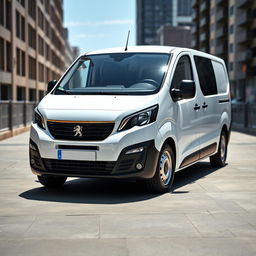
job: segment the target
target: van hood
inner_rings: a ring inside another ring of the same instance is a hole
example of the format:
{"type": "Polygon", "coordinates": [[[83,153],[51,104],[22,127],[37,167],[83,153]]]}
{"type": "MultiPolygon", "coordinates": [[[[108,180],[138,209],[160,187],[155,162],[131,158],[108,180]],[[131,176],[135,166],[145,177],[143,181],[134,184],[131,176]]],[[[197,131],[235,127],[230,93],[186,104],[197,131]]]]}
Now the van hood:
{"type": "Polygon", "coordinates": [[[158,98],[157,94],[151,95],[136,96],[132,95],[129,96],[125,95],[120,95],[116,96],[112,95],[51,95],[49,94],[40,102],[39,107],[40,109],[63,110],[90,110],[113,111],[122,111],[130,109],[134,109],[139,110],[144,108],[158,103],[158,98]]]}
{"type": "Polygon", "coordinates": [[[81,120],[85,119],[96,120],[99,118],[103,120],[103,118],[107,120],[110,119],[115,119],[118,117],[133,113],[151,106],[157,104],[158,104],[158,94],[150,95],[145,95],[141,96],[133,95],[128,96],[126,95],[60,95],[53,95],[49,94],[45,96],[38,106],[39,111],[48,119],[72,120],[73,119],[81,120]]]}

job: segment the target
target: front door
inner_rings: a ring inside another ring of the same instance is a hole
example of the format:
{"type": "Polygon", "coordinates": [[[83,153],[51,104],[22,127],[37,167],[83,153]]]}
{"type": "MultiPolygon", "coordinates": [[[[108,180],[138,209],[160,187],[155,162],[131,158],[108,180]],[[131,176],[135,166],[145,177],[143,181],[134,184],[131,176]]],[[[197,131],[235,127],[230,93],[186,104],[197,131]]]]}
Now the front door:
{"type": "MultiPolygon", "coordinates": [[[[200,110],[200,99],[198,95],[198,85],[196,85],[196,90],[194,98],[180,100],[174,103],[174,117],[176,121],[176,137],[178,145],[178,155],[180,156],[177,160],[177,167],[184,167],[195,161],[199,159],[199,137],[200,119],[202,114],[200,110]]],[[[191,64],[191,58],[192,56],[188,53],[184,53],[180,55],[175,68],[174,74],[172,79],[171,88],[175,88],[179,89],[179,86],[182,80],[194,80],[194,76],[191,64]]]]}

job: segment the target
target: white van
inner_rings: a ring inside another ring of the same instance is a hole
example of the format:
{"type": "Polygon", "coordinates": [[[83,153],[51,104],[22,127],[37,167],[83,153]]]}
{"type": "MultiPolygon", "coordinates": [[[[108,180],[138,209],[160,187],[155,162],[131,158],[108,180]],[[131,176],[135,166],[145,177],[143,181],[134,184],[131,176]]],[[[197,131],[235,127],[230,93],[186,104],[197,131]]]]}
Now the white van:
{"type": "Polygon", "coordinates": [[[174,177],[175,172],[195,163],[208,156],[212,166],[221,167],[225,165],[227,153],[227,147],[230,135],[231,113],[229,82],[225,65],[223,60],[208,54],[190,49],[182,48],[158,46],[135,46],[128,49],[120,48],[93,51],[80,56],[70,67],[57,82],[52,80],[48,85],[48,95],[44,97],[35,110],[35,117],[31,127],[30,140],[30,163],[32,171],[37,175],[40,183],[47,187],[57,187],[63,185],[68,177],[92,177],[124,179],[133,179],[142,181],[151,192],[162,193],[170,190],[174,177]]]}

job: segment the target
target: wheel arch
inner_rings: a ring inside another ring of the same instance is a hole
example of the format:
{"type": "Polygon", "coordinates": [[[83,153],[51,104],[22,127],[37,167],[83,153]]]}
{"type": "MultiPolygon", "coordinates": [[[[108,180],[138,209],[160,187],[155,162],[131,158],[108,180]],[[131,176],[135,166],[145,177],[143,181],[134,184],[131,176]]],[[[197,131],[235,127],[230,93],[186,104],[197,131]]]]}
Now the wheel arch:
{"type": "Polygon", "coordinates": [[[167,137],[163,144],[164,146],[164,144],[168,144],[172,149],[174,154],[175,161],[175,165],[176,165],[177,159],[177,153],[176,144],[173,138],[172,137],[168,137],[168,139],[167,137]]]}

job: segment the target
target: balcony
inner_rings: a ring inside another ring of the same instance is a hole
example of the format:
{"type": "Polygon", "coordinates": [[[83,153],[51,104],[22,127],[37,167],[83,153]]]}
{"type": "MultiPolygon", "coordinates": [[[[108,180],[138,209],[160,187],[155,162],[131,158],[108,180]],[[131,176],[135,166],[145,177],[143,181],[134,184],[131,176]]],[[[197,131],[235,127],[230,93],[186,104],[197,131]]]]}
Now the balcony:
{"type": "MultiPolygon", "coordinates": [[[[207,3],[205,0],[200,6],[200,12],[204,12],[207,8],[207,3]]],[[[207,0],[207,1],[208,1],[209,0],[207,0]]]]}
{"type": "Polygon", "coordinates": [[[191,34],[195,34],[197,30],[196,27],[197,26],[193,26],[191,29],[191,34]]]}
{"type": "Polygon", "coordinates": [[[204,32],[203,31],[200,35],[200,42],[204,42],[206,39],[206,33],[204,32]]]}
{"type": "Polygon", "coordinates": [[[250,23],[251,19],[250,15],[248,14],[247,10],[245,10],[243,11],[238,14],[237,25],[240,26],[244,26],[250,23]]]}
{"type": "Polygon", "coordinates": [[[221,8],[218,12],[217,10],[216,19],[217,21],[221,21],[223,19],[227,17],[225,13],[224,8],[221,8]]]}
{"type": "Polygon", "coordinates": [[[216,53],[216,55],[220,55],[224,54],[225,50],[225,48],[223,44],[217,46],[215,51],[216,53]]]}
{"type": "Polygon", "coordinates": [[[198,18],[197,11],[195,10],[193,10],[192,15],[192,20],[196,20],[198,18]]]}
{"type": "Polygon", "coordinates": [[[207,22],[207,18],[205,17],[201,19],[200,22],[200,27],[201,27],[205,26],[207,22]]]}
{"type": "Polygon", "coordinates": [[[251,59],[252,58],[252,54],[251,50],[246,49],[242,51],[238,51],[238,53],[236,55],[236,61],[239,62],[245,62],[251,59]]]}
{"type": "Polygon", "coordinates": [[[216,36],[217,38],[221,38],[227,35],[227,31],[225,27],[222,27],[216,30],[216,36]]]}
{"type": "Polygon", "coordinates": [[[236,3],[238,8],[242,8],[246,7],[251,4],[252,1],[250,0],[236,0],[236,3]]]}
{"type": "Polygon", "coordinates": [[[243,30],[237,34],[240,36],[238,36],[236,41],[237,41],[238,44],[242,44],[248,42],[249,40],[248,34],[247,30],[243,30]]]}
{"type": "Polygon", "coordinates": [[[192,8],[193,8],[198,4],[198,0],[192,0],[192,8]]]}
{"type": "Polygon", "coordinates": [[[216,3],[217,5],[226,4],[224,3],[228,1],[225,0],[216,0],[216,3]]]}

